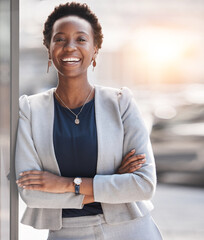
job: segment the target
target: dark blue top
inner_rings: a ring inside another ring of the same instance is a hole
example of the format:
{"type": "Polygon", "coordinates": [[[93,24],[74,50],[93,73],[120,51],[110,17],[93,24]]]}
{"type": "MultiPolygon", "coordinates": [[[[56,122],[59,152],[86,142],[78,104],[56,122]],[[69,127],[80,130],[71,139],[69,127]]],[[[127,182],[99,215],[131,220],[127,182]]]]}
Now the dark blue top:
{"type": "MultiPolygon", "coordinates": [[[[93,178],[96,174],[97,160],[97,155],[98,151],[97,146],[97,134],[95,116],[94,99],[93,99],[85,105],[82,111],[79,115],[80,124],[76,125],[74,121],[75,117],[68,109],[60,105],[54,95],[54,124],[53,137],[55,153],[56,157],[60,170],[62,176],[67,177],[89,177],[93,178]]],[[[62,217],[74,217],[101,214],[102,212],[101,203],[92,203],[90,204],[85,204],[83,209],[63,209],[62,213],[62,217]]],[[[81,107],[74,109],[70,109],[76,114],[80,111],[81,107]]]]}

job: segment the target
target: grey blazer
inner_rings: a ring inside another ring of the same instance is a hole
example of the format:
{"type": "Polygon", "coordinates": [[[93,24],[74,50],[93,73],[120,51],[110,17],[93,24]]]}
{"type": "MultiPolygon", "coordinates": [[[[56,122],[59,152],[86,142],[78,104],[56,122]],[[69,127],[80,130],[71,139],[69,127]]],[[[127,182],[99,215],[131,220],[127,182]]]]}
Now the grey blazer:
{"type": "MultiPolygon", "coordinates": [[[[155,164],[150,141],[149,136],[135,102],[132,94],[128,88],[117,89],[99,86],[95,86],[95,112],[98,141],[98,152],[97,173],[94,179],[94,198],[96,202],[101,202],[106,222],[110,224],[115,224],[121,222],[125,222],[145,215],[154,208],[150,200],[155,191],[156,181],[155,164]],[[134,148],[136,149],[136,154],[145,153],[147,161],[140,169],[131,174],[114,174],[120,165],[123,156],[134,148]]],[[[24,95],[20,97],[20,103],[19,120],[15,158],[16,164],[16,175],[18,180],[20,172],[28,170],[45,170],[60,175],[60,171],[55,156],[53,144],[53,129],[54,113],[53,88],[45,92],[29,96],[24,95]]],[[[67,193],[59,194],[28,190],[19,188],[20,195],[27,207],[21,221],[23,224],[30,225],[38,229],[44,229],[57,230],[62,227],[62,208],[72,208],[81,209],[83,206],[83,201],[84,195],[76,195],[73,193],[67,193]]]]}

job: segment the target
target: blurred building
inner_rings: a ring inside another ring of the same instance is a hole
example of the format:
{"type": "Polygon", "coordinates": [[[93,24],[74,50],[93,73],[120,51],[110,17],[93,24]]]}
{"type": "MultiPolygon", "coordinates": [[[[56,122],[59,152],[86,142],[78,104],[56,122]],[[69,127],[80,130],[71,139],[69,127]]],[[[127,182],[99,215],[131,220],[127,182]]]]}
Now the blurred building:
{"type": "MultiPolygon", "coordinates": [[[[204,5],[202,0],[190,0],[180,1],[174,0],[170,1],[166,0],[146,0],[140,1],[128,0],[96,1],[90,0],[85,2],[91,7],[98,17],[102,25],[104,34],[104,42],[99,54],[97,61],[97,66],[94,74],[90,74],[90,78],[97,83],[114,86],[121,86],[126,85],[132,88],[139,84],[141,85],[145,84],[149,86],[157,86],[161,84],[178,84],[204,83],[204,69],[202,65],[204,58],[204,49],[203,44],[204,34],[203,30],[204,10],[204,5]]],[[[49,1],[31,0],[29,1],[21,0],[21,20],[20,25],[21,33],[20,37],[21,47],[21,69],[20,74],[22,92],[28,91],[29,85],[33,91],[38,91],[33,85],[43,88],[56,83],[56,76],[53,71],[50,77],[46,75],[47,61],[47,52],[42,43],[42,37],[43,25],[46,18],[56,5],[67,2],[56,0],[49,1]]]]}

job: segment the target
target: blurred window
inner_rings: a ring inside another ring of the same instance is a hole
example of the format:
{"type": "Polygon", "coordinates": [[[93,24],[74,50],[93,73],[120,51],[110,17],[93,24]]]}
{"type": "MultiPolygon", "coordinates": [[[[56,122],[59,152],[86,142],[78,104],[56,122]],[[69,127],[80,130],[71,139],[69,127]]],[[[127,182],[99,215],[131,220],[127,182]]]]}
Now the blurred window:
{"type": "Polygon", "coordinates": [[[1,0],[0,3],[0,239],[5,240],[18,240],[18,210],[17,206],[18,202],[17,191],[15,182],[14,161],[15,138],[17,125],[18,113],[18,97],[19,93],[18,82],[18,73],[19,69],[18,58],[18,30],[19,32],[18,23],[18,0],[1,0]]]}
{"type": "Polygon", "coordinates": [[[10,236],[9,230],[10,230],[9,222],[10,214],[10,185],[8,177],[9,176],[10,160],[10,2],[5,0],[0,2],[0,239],[9,240],[10,236]]]}

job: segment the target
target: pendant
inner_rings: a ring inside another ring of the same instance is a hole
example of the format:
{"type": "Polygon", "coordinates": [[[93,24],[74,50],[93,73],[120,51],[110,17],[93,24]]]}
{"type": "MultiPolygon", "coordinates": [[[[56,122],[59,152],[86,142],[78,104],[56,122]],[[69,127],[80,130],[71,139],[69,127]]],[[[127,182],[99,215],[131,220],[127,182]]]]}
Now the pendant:
{"type": "Polygon", "coordinates": [[[76,124],[78,125],[80,122],[80,121],[76,116],[75,123],[76,124]]]}

